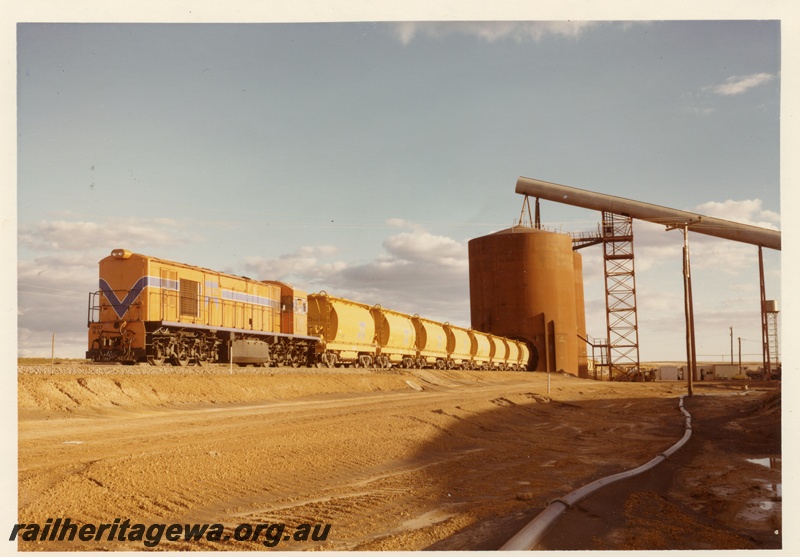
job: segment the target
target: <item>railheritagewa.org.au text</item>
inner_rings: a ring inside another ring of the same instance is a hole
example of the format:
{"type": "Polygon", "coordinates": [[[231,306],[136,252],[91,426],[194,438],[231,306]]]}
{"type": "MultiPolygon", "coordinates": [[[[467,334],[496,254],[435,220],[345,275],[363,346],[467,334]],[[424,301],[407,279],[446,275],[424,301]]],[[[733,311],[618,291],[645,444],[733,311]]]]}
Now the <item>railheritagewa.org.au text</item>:
{"type": "Polygon", "coordinates": [[[117,518],[112,522],[99,524],[83,523],[75,523],[69,518],[49,518],[43,523],[14,524],[8,541],[20,540],[31,542],[79,542],[129,542],[142,543],[145,547],[152,548],[158,546],[162,541],[177,542],[181,541],[188,542],[206,541],[211,542],[246,541],[262,543],[266,547],[274,547],[283,542],[325,542],[330,534],[331,524],[300,524],[292,527],[282,523],[242,523],[232,529],[227,529],[220,523],[208,524],[157,523],[147,525],[117,518]]]}

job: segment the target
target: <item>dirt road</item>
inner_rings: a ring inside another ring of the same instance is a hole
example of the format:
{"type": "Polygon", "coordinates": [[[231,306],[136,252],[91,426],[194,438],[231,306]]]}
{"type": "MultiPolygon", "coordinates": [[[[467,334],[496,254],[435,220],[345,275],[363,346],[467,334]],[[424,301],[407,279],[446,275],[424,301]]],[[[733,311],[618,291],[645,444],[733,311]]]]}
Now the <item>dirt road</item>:
{"type": "MultiPolygon", "coordinates": [[[[19,368],[19,523],[44,525],[47,519],[70,518],[72,523],[113,524],[224,524],[223,539],[159,540],[159,550],[264,550],[266,530],[254,542],[234,539],[237,525],[286,524],[286,529],[272,539],[280,550],[339,550],[496,549],[553,499],[599,477],[639,466],[676,442],[683,433],[683,419],[676,406],[685,386],[677,383],[602,383],[561,375],[516,372],[320,370],[269,370],[204,368],[177,375],[172,368],[66,367],[56,370],[19,368]],[[306,523],[318,540],[293,536],[306,523]]],[[[680,458],[654,474],[663,489],[630,490],[620,497],[622,513],[613,525],[596,526],[583,548],[689,549],[688,543],[721,548],[781,547],[780,491],[766,487],[780,484],[780,471],[746,459],[780,458],[780,384],[765,382],[745,388],[740,384],[699,384],[687,408],[695,415],[697,434],[680,458]],[[671,534],[642,540],[652,509],[662,507],[706,530],[699,541],[671,534]]],[[[105,535],[89,541],[60,541],[39,535],[36,541],[20,541],[21,550],[147,550],[142,541],[105,535]]],[[[561,524],[579,524],[579,517],[567,515],[561,524]]]]}

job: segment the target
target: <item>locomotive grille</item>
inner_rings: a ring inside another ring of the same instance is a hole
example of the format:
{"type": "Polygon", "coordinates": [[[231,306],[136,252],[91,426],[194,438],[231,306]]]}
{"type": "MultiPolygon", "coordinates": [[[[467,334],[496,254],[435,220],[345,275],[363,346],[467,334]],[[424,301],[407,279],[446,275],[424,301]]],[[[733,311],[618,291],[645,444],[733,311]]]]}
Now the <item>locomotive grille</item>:
{"type": "Polygon", "coordinates": [[[195,317],[199,316],[199,282],[184,279],[180,279],[180,312],[182,316],[188,316],[195,317]]]}

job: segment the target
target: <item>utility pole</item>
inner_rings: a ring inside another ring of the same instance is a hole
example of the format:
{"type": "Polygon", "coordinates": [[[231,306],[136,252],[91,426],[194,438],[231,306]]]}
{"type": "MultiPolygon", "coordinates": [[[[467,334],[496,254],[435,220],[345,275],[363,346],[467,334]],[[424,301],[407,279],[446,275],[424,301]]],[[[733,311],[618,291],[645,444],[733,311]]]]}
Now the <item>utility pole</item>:
{"type": "Polygon", "coordinates": [[[690,262],[690,255],[688,235],[689,227],[701,221],[695,220],[666,226],[667,231],[677,229],[682,231],[683,235],[683,273],[685,317],[686,325],[687,378],[687,393],[689,397],[693,396],[693,382],[697,370],[695,333],[694,324],[690,262]]]}
{"type": "Polygon", "coordinates": [[[730,331],[730,363],[733,364],[734,347],[733,336],[733,326],[729,327],[730,331]]]}
{"type": "Polygon", "coordinates": [[[741,348],[741,341],[742,341],[741,337],[738,337],[738,374],[741,375],[742,373],[741,348]]]}
{"type": "Polygon", "coordinates": [[[689,226],[694,223],[687,222],[667,227],[667,230],[678,229],[682,231],[683,235],[683,268],[686,333],[687,367],[687,393],[689,397],[693,396],[693,383],[697,369],[693,309],[691,277],[690,264],[690,253],[688,237],[689,226]]]}

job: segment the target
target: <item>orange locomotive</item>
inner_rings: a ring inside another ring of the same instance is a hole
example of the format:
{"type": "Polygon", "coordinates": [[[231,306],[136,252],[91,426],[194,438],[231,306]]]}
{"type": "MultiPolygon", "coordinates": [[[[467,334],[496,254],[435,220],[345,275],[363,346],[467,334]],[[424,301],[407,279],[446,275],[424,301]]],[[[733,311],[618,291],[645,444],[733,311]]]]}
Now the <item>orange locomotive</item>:
{"type": "Polygon", "coordinates": [[[226,362],[261,365],[307,365],[319,338],[307,335],[307,297],[305,292],[278,281],[258,281],[138,254],[122,249],[116,249],[99,263],[99,291],[90,294],[88,323],[89,331],[87,358],[96,361],[167,363],[181,365],[226,362]]]}

